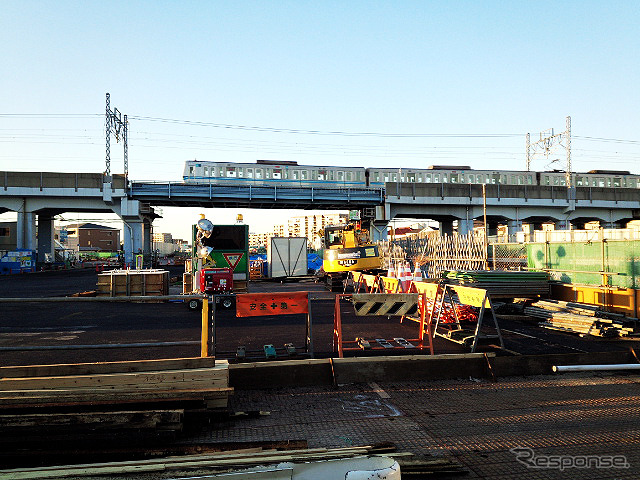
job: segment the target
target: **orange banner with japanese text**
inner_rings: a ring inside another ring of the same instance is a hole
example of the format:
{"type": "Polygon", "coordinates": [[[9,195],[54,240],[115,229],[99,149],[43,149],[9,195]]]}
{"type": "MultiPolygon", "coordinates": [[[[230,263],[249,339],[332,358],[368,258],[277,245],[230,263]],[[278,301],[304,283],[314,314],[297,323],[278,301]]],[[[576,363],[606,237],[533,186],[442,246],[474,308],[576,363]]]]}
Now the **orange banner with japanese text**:
{"type": "Polygon", "coordinates": [[[308,292],[284,292],[282,293],[270,293],[240,294],[236,296],[236,317],[246,317],[259,316],[280,315],[309,313],[309,307],[308,292]]]}

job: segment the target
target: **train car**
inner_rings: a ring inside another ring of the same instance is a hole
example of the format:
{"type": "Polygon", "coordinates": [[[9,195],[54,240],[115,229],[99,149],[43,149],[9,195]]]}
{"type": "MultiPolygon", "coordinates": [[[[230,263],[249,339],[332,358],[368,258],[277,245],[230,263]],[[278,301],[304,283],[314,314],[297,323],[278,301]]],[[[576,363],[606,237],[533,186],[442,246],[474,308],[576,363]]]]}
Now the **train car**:
{"type": "MultiPolygon", "coordinates": [[[[259,160],[255,163],[246,163],[186,161],[183,178],[186,183],[209,183],[217,185],[268,185],[305,187],[320,186],[328,188],[361,188],[370,187],[383,188],[387,182],[417,183],[486,184],[521,185],[566,186],[565,172],[559,170],[543,172],[501,170],[473,170],[468,166],[459,166],[433,165],[424,169],[408,168],[395,168],[320,166],[300,165],[294,161],[259,160]]],[[[640,176],[626,171],[604,170],[592,170],[584,173],[572,172],[572,185],[576,187],[629,188],[640,188],[640,176]]]]}
{"type": "MultiPolygon", "coordinates": [[[[571,175],[572,186],[579,187],[620,188],[640,188],[640,176],[632,174],[628,171],[602,170],[591,170],[585,173],[572,172],[571,175]]],[[[566,186],[566,175],[564,171],[555,170],[557,171],[542,172],[538,173],[540,186],[566,186]]]]}
{"type": "Polygon", "coordinates": [[[386,182],[433,183],[472,184],[491,184],[530,185],[536,184],[535,172],[513,171],[473,170],[468,166],[449,166],[435,165],[424,169],[409,169],[371,168],[367,169],[368,186],[383,187],[386,182]]]}
{"type": "Polygon", "coordinates": [[[296,162],[283,161],[259,160],[255,163],[246,163],[186,161],[183,179],[186,183],[210,183],[218,185],[247,185],[266,186],[270,185],[306,187],[312,186],[361,188],[366,186],[365,167],[345,167],[300,165],[296,162]]]}

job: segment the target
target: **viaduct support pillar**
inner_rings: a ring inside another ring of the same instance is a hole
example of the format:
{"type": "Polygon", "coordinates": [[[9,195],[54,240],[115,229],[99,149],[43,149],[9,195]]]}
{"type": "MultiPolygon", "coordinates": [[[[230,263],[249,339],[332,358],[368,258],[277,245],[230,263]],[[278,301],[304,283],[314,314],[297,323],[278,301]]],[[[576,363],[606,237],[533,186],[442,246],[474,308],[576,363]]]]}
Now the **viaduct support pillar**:
{"type": "Polygon", "coordinates": [[[515,220],[517,221],[509,221],[507,225],[507,229],[509,237],[515,236],[518,232],[522,231],[522,221],[521,221],[515,220]]]}
{"type": "Polygon", "coordinates": [[[37,263],[40,265],[46,262],[48,253],[51,261],[55,261],[54,230],[54,218],[50,215],[38,215],[37,219],[38,221],[37,246],[37,263]]]}
{"type": "Polygon", "coordinates": [[[451,235],[453,234],[453,221],[451,220],[446,220],[439,222],[439,224],[440,236],[451,235]]]}
{"type": "Polygon", "coordinates": [[[152,264],[151,256],[152,254],[152,221],[146,217],[143,222],[143,246],[144,264],[146,268],[151,268],[152,264]]]}
{"type": "Polygon", "coordinates": [[[458,222],[458,234],[461,235],[465,235],[469,233],[473,232],[473,227],[474,223],[473,219],[468,220],[464,219],[459,219],[458,222]]]}
{"type": "Polygon", "coordinates": [[[33,212],[17,211],[17,249],[25,249],[34,250],[36,249],[35,220],[35,216],[33,212]]]}
{"type": "Polygon", "coordinates": [[[144,222],[141,220],[123,220],[124,228],[124,236],[123,243],[125,264],[128,264],[132,269],[135,265],[135,255],[144,254],[144,222]]]}

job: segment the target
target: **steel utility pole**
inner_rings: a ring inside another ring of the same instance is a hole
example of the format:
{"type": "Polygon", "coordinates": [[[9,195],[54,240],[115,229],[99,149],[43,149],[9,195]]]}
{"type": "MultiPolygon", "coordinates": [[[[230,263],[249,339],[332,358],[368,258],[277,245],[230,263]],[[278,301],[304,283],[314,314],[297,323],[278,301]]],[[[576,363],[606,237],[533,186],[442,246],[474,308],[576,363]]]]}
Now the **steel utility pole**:
{"type": "Polygon", "coordinates": [[[125,187],[126,188],[128,177],[128,124],[127,115],[122,116],[121,112],[117,109],[110,110],[110,94],[106,93],[105,131],[106,139],[105,178],[110,183],[111,179],[110,140],[112,128],[117,142],[120,142],[120,135],[122,134],[124,153],[124,165],[125,187]]]}
{"type": "Polygon", "coordinates": [[[526,170],[530,171],[531,156],[543,153],[547,159],[555,146],[562,146],[566,151],[565,181],[567,188],[571,188],[571,173],[572,169],[571,164],[571,116],[566,116],[566,130],[558,134],[554,134],[554,130],[550,129],[540,133],[540,139],[536,142],[530,143],[530,133],[527,133],[526,140],[526,170]]]}

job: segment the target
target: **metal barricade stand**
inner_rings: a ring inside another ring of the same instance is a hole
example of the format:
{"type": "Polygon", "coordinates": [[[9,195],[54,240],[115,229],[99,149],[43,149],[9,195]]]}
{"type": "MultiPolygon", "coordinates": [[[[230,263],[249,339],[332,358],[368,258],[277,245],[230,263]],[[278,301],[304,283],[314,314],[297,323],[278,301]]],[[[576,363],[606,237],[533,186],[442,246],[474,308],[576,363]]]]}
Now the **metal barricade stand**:
{"type": "Polygon", "coordinates": [[[428,336],[428,345],[425,345],[424,339],[425,309],[419,307],[420,303],[425,306],[426,301],[419,302],[420,294],[412,293],[408,294],[398,293],[387,294],[383,293],[365,293],[361,294],[344,294],[336,295],[334,314],[333,351],[338,353],[339,358],[344,358],[344,351],[380,350],[415,349],[422,350],[428,348],[433,355],[433,339],[429,327],[427,328],[428,336]],[[344,299],[352,301],[356,316],[397,316],[402,317],[419,313],[421,321],[418,338],[408,340],[398,337],[390,340],[377,338],[371,342],[363,338],[357,338],[352,341],[343,340],[341,307],[339,302],[344,299]]]}
{"type": "Polygon", "coordinates": [[[381,286],[381,291],[387,293],[403,293],[399,279],[390,277],[386,277],[382,276],[384,277],[379,277],[379,281],[381,286]]]}
{"type": "MultiPolygon", "coordinates": [[[[297,347],[291,343],[285,344],[283,348],[288,357],[295,355],[298,349],[306,356],[313,358],[312,316],[311,303],[309,299],[309,292],[298,292],[250,293],[236,295],[236,318],[260,316],[306,314],[306,321],[305,344],[297,347]]],[[[203,357],[206,350],[208,356],[216,356],[216,331],[215,308],[209,308],[206,301],[203,304],[203,340],[205,336],[205,328],[208,344],[202,347],[203,357]],[[204,313],[207,307],[210,313],[204,313]],[[205,316],[208,320],[205,326],[205,316]]],[[[264,355],[268,358],[277,358],[277,348],[272,345],[264,345],[264,355]]],[[[208,302],[215,306],[215,296],[209,298],[208,302]]],[[[249,353],[244,350],[243,355],[249,353]]]]}
{"type": "Polygon", "coordinates": [[[443,293],[443,289],[439,283],[421,282],[412,281],[409,289],[409,293],[415,293],[419,294],[419,311],[424,313],[424,315],[416,316],[406,315],[401,318],[401,323],[405,320],[415,321],[420,323],[420,328],[424,336],[425,328],[430,341],[431,354],[433,354],[432,340],[434,335],[434,330],[433,325],[437,303],[443,293]]]}
{"type": "Polygon", "coordinates": [[[500,348],[504,348],[504,343],[495,313],[488,292],[483,289],[453,285],[444,285],[444,290],[440,296],[440,300],[435,312],[434,334],[441,337],[459,344],[468,345],[474,354],[480,341],[484,342],[495,340],[499,341],[500,348]],[[479,308],[475,329],[463,328],[461,324],[460,313],[456,307],[460,305],[465,305],[479,308]],[[484,316],[487,311],[491,312],[496,334],[490,335],[482,333],[484,316]],[[453,321],[448,323],[443,322],[443,317],[447,315],[446,310],[450,311],[450,315],[453,321]],[[449,328],[446,333],[440,333],[439,328],[446,324],[449,328]]]}

